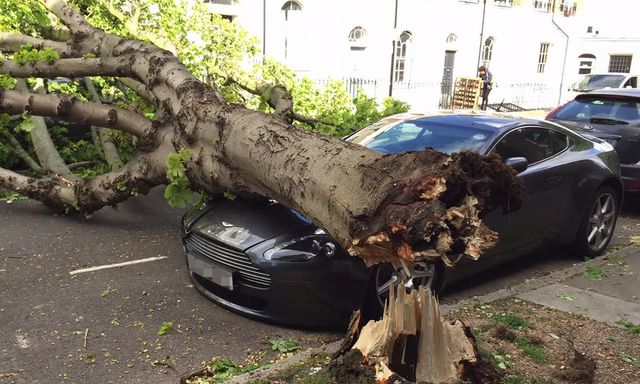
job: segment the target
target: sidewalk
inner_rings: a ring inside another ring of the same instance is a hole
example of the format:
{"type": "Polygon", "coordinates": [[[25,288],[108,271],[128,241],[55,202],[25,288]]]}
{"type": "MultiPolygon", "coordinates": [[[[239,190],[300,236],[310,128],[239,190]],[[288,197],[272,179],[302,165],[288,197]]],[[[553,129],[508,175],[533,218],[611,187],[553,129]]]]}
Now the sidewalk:
{"type": "Polygon", "coordinates": [[[640,323],[640,245],[633,245],[618,251],[613,251],[605,256],[594,259],[508,289],[504,289],[450,306],[443,306],[442,311],[447,312],[457,309],[462,305],[490,303],[497,300],[515,297],[555,309],[580,315],[596,320],[616,325],[617,321],[623,316],[636,324],[640,323]]]}

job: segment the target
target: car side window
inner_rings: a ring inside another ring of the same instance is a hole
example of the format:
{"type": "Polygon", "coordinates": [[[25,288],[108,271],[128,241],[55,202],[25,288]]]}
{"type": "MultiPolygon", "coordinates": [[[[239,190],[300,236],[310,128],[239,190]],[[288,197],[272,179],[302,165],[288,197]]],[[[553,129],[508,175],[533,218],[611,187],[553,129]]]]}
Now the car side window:
{"type": "Polygon", "coordinates": [[[528,128],[519,128],[509,133],[500,140],[494,148],[494,152],[498,154],[504,159],[515,157],[525,157],[530,164],[536,163],[548,158],[564,150],[568,145],[566,136],[560,133],[545,128],[532,127],[528,128]]]}
{"type": "Polygon", "coordinates": [[[630,77],[625,83],[623,87],[624,88],[637,88],[637,77],[630,77]]]}

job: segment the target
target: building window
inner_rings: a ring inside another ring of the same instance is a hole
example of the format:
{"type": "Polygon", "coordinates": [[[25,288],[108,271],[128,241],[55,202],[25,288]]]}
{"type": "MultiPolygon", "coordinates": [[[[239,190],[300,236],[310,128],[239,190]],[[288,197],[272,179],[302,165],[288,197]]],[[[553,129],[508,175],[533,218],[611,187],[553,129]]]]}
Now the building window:
{"type": "Polygon", "coordinates": [[[550,44],[548,43],[541,43],[540,46],[539,56],[537,69],[537,73],[544,73],[546,62],[547,64],[547,58],[550,44]]]}
{"type": "Polygon", "coordinates": [[[354,43],[363,41],[366,38],[367,34],[366,30],[362,27],[361,26],[357,26],[351,30],[348,36],[348,38],[349,42],[354,43]]]}
{"type": "Polygon", "coordinates": [[[456,42],[457,41],[457,37],[456,35],[452,33],[447,36],[446,43],[451,44],[456,42]]]}
{"type": "Polygon", "coordinates": [[[581,74],[590,74],[592,71],[593,65],[595,61],[596,57],[594,55],[590,54],[583,54],[578,57],[579,61],[579,69],[578,73],[581,74]]]}
{"type": "Polygon", "coordinates": [[[611,55],[610,58],[608,72],[625,73],[629,73],[630,71],[631,63],[632,59],[632,55],[611,55]]]}
{"type": "Polygon", "coordinates": [[[485,68],[489,68],[490,63],[492,58],[494,39],[493,37],[490,37],[485,40],[482,52],[482,64],[485,68]]]}
{"type": "Polygon", "coordinates": [[[493,1],[494,5],[495,5],[507,7],[511,7],[513,4],[513,0],[495,0],[493,1]]]}
{"type": "Polygon", "coordinates": [[[559,12],[563,13],[566,16],[574,16],[576,12],[577,8],[577,4],[572,0],[560,0],[559,8],[559,12]]]}
{"type": "Polygon", "coordinates": [[[296,1],[286,1],[281,8],[282,12],[283,10],[285,15],[285,20],[288,20],[290,11],[300,11],[302,10],[302,6],[296,1]]]}
{"type": "Polygon", "coordinates": [[[552,2],[548,0],[535,0],[533,3],[535,9],[545,12],[551,12],[552,2]]]}
{"type": "Polygon", "coordinates": [[[394,81],[400,82],[405,80],[406,64],[408,46],[411,42],[412,33],[408,31],[404,31],[396,41],[395,46],[395,53],[394,76],[394,81]]]}

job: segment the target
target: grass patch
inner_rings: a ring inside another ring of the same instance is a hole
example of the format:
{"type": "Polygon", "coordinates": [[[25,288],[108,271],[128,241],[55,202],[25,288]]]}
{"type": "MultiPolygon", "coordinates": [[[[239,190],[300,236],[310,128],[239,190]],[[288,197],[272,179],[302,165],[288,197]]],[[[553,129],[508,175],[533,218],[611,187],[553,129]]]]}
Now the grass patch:
{"type": "Polygon", "coordinates": [[[543,364],[549,362],[549,358],[544,350],[544,346],[540,343],[521,336],[517,336],[515,342],[516,344],[523,354],[528,357],[534,362],[538,364],[543,364]]]}
{"type": "Polygon", "coordinates": [[[640,335],[640,324],[635,324],[625,317],[621,317],[616,323],[622,325],[630,332],[637,335],[640,335]]]}
{"type": "Polygon", "coordinates": [[[499,324],[501,324],[509,328],[515,329],[519,330],[527,328],[528,329],[532,328],[532,324],[522,317],[515,314],[511,312],[506,312],[502,313],[498,313],[490,315],[490,319],[499,324]]]}
{"type": "Polygon", "coordinates": [[[524,384],[526,383],[526,379],[524,376],[520,375],[507,375],[502,378],[502,384],[524,384]]]}
{"type": "Polygon", "coordinates": [[[601,268],[593,266],[588,266],[590,267],[587,267],[583,275],[593,280],[600,280],[607,275],[605,273],[601,268]]]}
{"type": "Polygon", "coordinates": [[[623,267],[627,266],[627,264],[620,256],[616,255],[611,255],[606,257],[606,260],[608,260],[610,265],[611,264],[617,266],[623,267]]]}

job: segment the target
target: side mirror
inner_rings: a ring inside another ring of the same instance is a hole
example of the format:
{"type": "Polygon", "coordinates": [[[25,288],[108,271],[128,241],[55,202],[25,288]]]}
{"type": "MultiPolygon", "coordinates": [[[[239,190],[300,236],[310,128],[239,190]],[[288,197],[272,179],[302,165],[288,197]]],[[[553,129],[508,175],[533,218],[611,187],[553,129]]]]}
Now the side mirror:
{"type": "Polygon", "coordinates": [[[507,158],[505,161],[506,165],[507,165],[511,167],[518,173],[520,173],[524,171],[528,168],[528,160],[524,157],[510,157],[512,158],[507,158]]]}

